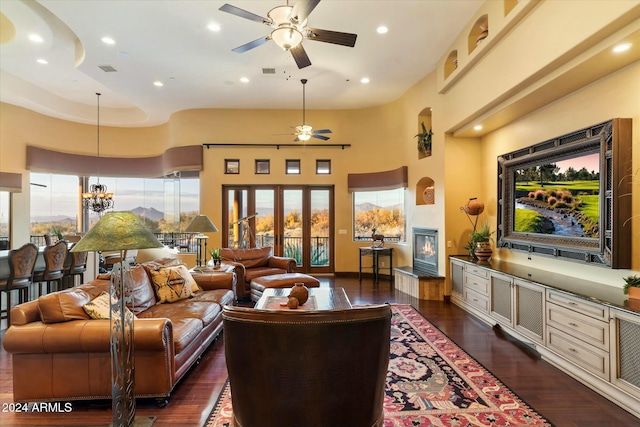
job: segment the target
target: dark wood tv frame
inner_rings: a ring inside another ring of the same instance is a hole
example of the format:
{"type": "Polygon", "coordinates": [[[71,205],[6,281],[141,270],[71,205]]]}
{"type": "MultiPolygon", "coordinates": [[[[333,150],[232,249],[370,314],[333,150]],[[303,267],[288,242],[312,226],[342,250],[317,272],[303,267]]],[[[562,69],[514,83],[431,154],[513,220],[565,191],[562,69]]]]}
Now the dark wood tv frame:
{"type": "Polygon", "coordinates": [[[503,155],[498,157],[498,193],[497,246],[501,248],[613,268],[620,269],[631,267],[632,215],[632,183],[633,179],[632,160],[632,119],[624,118],[615,118],[603,123],[595,125],[503,155]],[[600,153],[600,214],[598,238],[589,238],[514,232],[515,188],[514,176],[516,170],[546,163],[551,163],[584,153],[594,152],[597,148],[600,153]]]}

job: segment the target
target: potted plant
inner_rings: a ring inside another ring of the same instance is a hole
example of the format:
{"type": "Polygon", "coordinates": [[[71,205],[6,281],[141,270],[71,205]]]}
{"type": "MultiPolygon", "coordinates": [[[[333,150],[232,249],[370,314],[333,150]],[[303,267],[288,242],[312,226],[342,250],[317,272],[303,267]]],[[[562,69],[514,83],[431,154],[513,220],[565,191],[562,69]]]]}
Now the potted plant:
{"type": "Polygon", "coordinates": [[[625,284],[623,289],[624,295],[629,295],[629,299],[640,299],[640,277],[636,275],[632,276],[628,276],[624,278],[625,284]]]}
{"type": "Polygon", "coordinates": [[[221,263],[221,257],[220,248],[215,248],[210,251],[210,255],[211,255],[214,267],[216,268],[220,267],[221,263]]]}
{"type": "Polygon", "coordinates": [[[416,138],[418,138],[418,150],[426,156],[431,156],[432,141],[432,137],[433,133],[431,129],[427,130],[425,125],[423,121],[421,124],[422,132],[415,135],[416,138]]]}
{"type": "Polygon", "coordinates": [[[464,248],[468,250],[470,257],[479,259],[481,261],[486,261],[491,257],[492,251],[490,244],[493,232],[490,229],[488,221],[487,221],[478,228],[474,230],[470,235],[468,245],[464,248]]]}

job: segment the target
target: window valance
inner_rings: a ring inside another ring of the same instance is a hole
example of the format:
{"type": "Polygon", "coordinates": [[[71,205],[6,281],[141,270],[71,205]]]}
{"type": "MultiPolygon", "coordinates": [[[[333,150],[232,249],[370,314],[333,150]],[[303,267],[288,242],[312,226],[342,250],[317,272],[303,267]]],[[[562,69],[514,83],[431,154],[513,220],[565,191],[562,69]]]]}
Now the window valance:
{"type": "Polygon", "coordinates": [[[348,174],[348,188],[350,192],[359,191],[377,191],[388,190],[406,187],[408,186],[408,170],[407,166],[403,166],[397,169],[388,171],[357,174],[348,174]]]}
{"type": "Polygon", "coordinates": [[[22,174],[18,173],[0,172],[0,191],[17,192],[22,192],[22,174]]]}
{"type": "Polygon", "coordinates": [[[160,177],[178,171],[200,171],[203,167],[203,147],[199,145],[170,148],[160,155],[151,157],[144,157],[122,158],[85,155],[61,152],[33,146],[27,146],[27,169],[34,171],[83,176],[97,175],[115,177],[130,177],[151,178],[160,177]]]}

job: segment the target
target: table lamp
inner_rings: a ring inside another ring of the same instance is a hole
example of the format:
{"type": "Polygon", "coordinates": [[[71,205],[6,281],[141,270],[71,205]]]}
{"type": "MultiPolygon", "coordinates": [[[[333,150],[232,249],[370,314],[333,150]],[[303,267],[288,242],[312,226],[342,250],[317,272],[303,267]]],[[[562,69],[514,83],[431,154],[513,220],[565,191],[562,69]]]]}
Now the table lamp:
{"type": "Polygon", "coordinates": [[[120,251],[122,262],[114,266],[111,276],[110,292],[111,296],[110,313],[110,339],[112,398],[112,426],[116,427],[149,426],[155,421],[155,417],[135,418],[134,345],[134,317],[127,314],[128,310],[126,304],[127,300],[132,298],[132,280],[129,265],[124,260],[124,250],[154,248],[163,246],[145,226],[141,219],[131,212],[109,212],[104,215],[82,238],[70,251],[75,252],[120,251]]]}
{"type": "Polygon", "coordinates": [[[217,232],[219,231],[210,219],[205,215],[196,215],[186,228],[184,232],[196,232],[201,233],[195,237],[198,241],[197,267],[201,268],[206,265],[206,261],[207,241],[208,237],[202,233],[207,232],[217,232]],[[202,261],[202,257],[201,244],[203,239],[204,241],[204,264],[202,261]]]}

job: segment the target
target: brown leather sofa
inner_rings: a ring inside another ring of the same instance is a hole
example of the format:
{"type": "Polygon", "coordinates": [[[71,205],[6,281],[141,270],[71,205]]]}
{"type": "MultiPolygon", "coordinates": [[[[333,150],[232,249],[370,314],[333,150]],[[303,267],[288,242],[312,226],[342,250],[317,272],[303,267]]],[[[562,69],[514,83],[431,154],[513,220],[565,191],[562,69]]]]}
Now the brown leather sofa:
{"type": "MultiPolygon", "coordinates": [[[[13,307],[11,315],[11,324],[3,339],[4,349],[12,354],[13,376],[13,396],[15,401],[39,401],[105,399],[111,399],[110,336],[110,320],[92,320],[83,309],[83,305],[102,293],[109,291],[109,279],[97,279],[92,282],[43,296],[38,299],[13,307]]],[[[137,317],[134,321],[135,391],[138,398],[156,398],[159,404],[165,404],[175,386],[222,330],[222,305],[233,304],[235,297],[226,276],[218,276],[221,280],[210,277],[205,281],[197,283],[200,288],[193,296],[170,303],[158,303],[152,280],[152,271],[158,271],[162,263],[151,262],[132,267],[134,282],[133,302],[131,310],[137,317]]]]}
{"type": "Polygon", "coordinates": [[[390,332],[391,310],[389,305],[373,305],[341,310],[264,310],[228,306],[223,308],[225,351],[231,389],[234,425],[246,427],[274,427],[293,426],[316,427],[338,426],[359,427],[378,427],[383,425],[384,418],[383,411],[384,392],[390,352],[390,332]]]}
{"type": "Polygon", "coordinates": [[[234,266],[237,277],[237,284],[236,293],[238,299],[245,299],[249,297],[251,293],[250,283],[254,278],[263,276],[288,273],[292,273],[296,266],[296,262],[293,258],[274,256],[272,247],[265,247],[263,248],[248,248],[244,249],[222,248],[220,251],[223,263],[234,266]]]}

